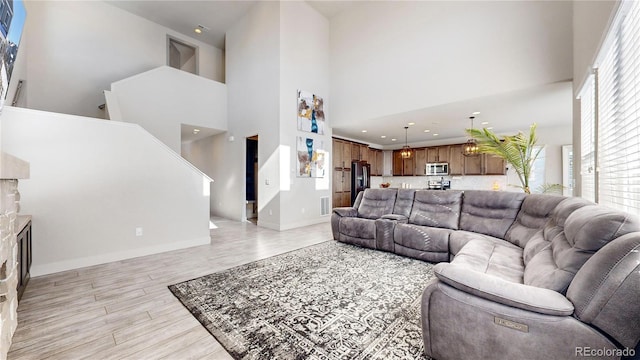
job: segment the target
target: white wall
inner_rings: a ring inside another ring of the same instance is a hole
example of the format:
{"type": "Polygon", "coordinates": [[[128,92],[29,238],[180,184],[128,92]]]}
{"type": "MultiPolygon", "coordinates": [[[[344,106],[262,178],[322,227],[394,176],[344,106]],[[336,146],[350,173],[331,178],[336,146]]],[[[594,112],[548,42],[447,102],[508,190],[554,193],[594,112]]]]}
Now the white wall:
{"type": "Polygon", "coordinates": [[[329,220],[330,216],[321,216],[320,197],[331,197],[330,186],[331,166],[327,166],[328,171],[324,178],[301,178],[296,176],[297,153],[296,142],[298,136],[313,138],[315,143],[323,140],[325,150],[331,152],[331,126],[325,126],[325,134],[321,135],[298,131],[296,122],[297,94],[298,89],[316,94],[323,98],[326,121],[330,125],[332,100],[330,96],[329,73],[329,21],[305,2],[299,1],[282,2],[280,6],[280,144],[288,149],[280,164],[282,171],[280,190],[281,213],[280,230],[329,220]]]}
{"type": "MultiPolygon", "coordinates": [[[[184,158],[204,173],[213,179],[216,174],[223,173],[218,170],[220,164],[225,164],[225,156],[217,148],[218,143],[215,136],[210,136],[195,141],[187,142],[181,144],[181,155],[184,158]]],[[[215,191],[214,181],[210,185],[210,209],[214,208],[218,195],[215,191]]],[[[216,181],[224,181],[224,178],[220,179],[216,181]]],[[[224,134],[221,138],[224,140],[224,134]]]]}
{"type": "Polygon", "coordinates": [[[414,2],[383,1],[354,8],[331,18],[331,95],[335,100],[332,106],[332,125],[336,127],[356,119],[370,119],[458,101],[511,91],[572,78],[571,33],[571,1],[434,1],[414,2]]]}
{"type": "MultiPolygon", "coordinates": [[[[111,84],[111,93],[117,99],[119,111],[123,121],[137,123],[166,144],[180,155],[181,149],[181,124],[185,124],[210,128],[223,131],[227,131],[227,90],[225,84],[208,79],[166,66],[162,66],[120,81],[111,84]]],[[[111,103],[106,104],[111,108],[111,103]]]]}
{"type": "Polygon", "coordinates": [[[27,106],[33,109],[102,118],[105,113],[97,107],[105,102],[102,92],[113,82],[166,64],[166,38],[168,34],[199,47],[200,75],[209,79],[224,81],[224,55],[221,50],[144,19],[101,1],[26,1],[27,16],[25,32],[28,44],[28,55],[20,51],[17,62],[26,61],[27,97],[27,106]]]}
{"type": "Polygon", "coordinates": [[[32,214],[34,231],[32,277],[64,270],[209,243],[209,205],[208,180],[200,173],[137,125],[7,107],[1,115],[3,150],[31,162],[31,179],[20,182],[22,214],[32,214]],[[143,227],[143,236],[135,237],[136,227],[143,227]]]}
{"type": "Polygon", "coordinates": [[[249,13],[227,32],[226,45],[226,58],[229,122],[226,140],[218,140],[218,145],[222,146],[226,155],[222,177],[214,173],[214,179],[226,179],[215,183],[213,192],[220,195],[213,209],[214,213],[237,219],[245,219],[245,167],[246,137],[258,134],[258,225],[280,230],[329,220],[327,216],[320,216],[320,197],[330,195],[330,173],[323,179],[296,178],[296,136],[310,136],[319,141],[323,141],[326,149],[331,150],[331,129],[327,126],[325,135],[314,135],[297,131],[296,114],[297,89],[313,92],[324,98],[328,118],[330,118],[329,81],[329,25],[327,20],[304,2],[259,2],[251,8],[249,13]],[[228,141],[228,136],[234,136],[235,142],[228,141]]]}
{"type": "Polygon", "coordinates": [[[245,160],[246,138],[255,135],[259,135],[258,149],[259,181],[258,189],[259,225],[278,229],[280,222],[280,202],[279,198],[280,170],[280,110],[279,101],[280,45],[279,4],[275,2],[258,2],[226,35],[226,80],[228,96],[228,133],[225,137],[234,136],[233,142],[217,137],[218,144],[225,155],[224,163],[220,164],[219,173],[214,174],[214,180],[222,179],[214,183],[215,193],[219,195],[212,213],[235,220],[243,220],[246,216],[245,160]]]}
{"type": "MultiPolygon", "coordinates": [[[[578,93],[589,72],[589,67],[593,65],[598,50],[606,34],[609,24],[619,5],[620,1],[573,1],[573,90],[574,94],[578,93]]],[[[573,127],[574,175],[576,179],[574,194],[579,196],[581,192],[581,182],[580,169],[581,165],[580,102],[573,97],[573,127]]]]}

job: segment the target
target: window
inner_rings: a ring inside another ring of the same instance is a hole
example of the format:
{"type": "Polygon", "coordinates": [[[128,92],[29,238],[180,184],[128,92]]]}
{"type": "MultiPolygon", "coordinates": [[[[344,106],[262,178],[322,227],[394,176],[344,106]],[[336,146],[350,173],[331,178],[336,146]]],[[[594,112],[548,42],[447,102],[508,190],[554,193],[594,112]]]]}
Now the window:
{"type": "Polygon", "coordinates": [[[581,167],[580,171],[582,178],[582,197],[595,202],[595,122],[595,90],[594,83],[595,79],[592,74],[588,79],[580,93],[581,115],[581,167]]]}
{"type": "Polygon", "coordinates": [[[588,80],[580,95],[582,115],[582,160],[581,173],[583,178],[582,187],[582,196],[606,205],[640,215],[640,1],[624,1],[620,8],[597,59],[597,76],[588,80]],[[593,178],[588,170],[595,165],[596,172],[593,178]]]}

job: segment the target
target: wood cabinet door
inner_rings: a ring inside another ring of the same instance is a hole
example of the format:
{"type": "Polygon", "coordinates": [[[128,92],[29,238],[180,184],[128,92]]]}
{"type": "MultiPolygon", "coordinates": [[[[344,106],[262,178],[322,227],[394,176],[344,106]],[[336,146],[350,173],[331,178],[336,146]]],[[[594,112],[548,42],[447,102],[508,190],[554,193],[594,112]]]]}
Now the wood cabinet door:
{"type": "Polygon", "coordinates": [[[403,176],[412,176],[414,175],[415,161],[414,162],[415,157],[413,154],[412,157],[407,159],[403,159],[403,176]]]}
{"type": "Polygon", "coordinates": [[[351,155],[350,162],[356,160],[360,160],[360,146],[359,144],[351,143],[351,155]]]}
{"type": "Polygon", "coordinates": [[[383,151],[377,150],[376,151],[376,161],[377,173],[380,177],[381,176],[384,174],[384,155],[383,151]]]}
{"type": "Polygon", "coordinates": [[[474,156],[464,157],[464,174],[467,175],[481,175],[482,173],[482,166],[483,162],[482,159],[482,155],[477,155],[479,156],[474,156]]]}
{"type": "Polygon", "coordinates": [[[462,145],[454,145],[449,147],[449,169],[450,175],[463,175],[464,171],[464,156],[462,153],[462,145]]]}
{"type": "Polygon", "coordinates": [[[351,144],[347,142],[342,142],[343,149],[342,162],[342,167],[346,169],[351,167],[351,144]]]}
{"type": "Polygon", "coordinates": [[[504,159],[499,157],[487,154],[484,154],[485,165],[484,166],[484,173],[487,175],[504,175],[506,172],[505,163],[504,159]]]}
{"type": "Polygon", "coordinates": [[[342,188],[343,192],[350,192],[351,190],[351,169],[345,169],[343,172],[343,177],[342,188]]]}
{"type": "Polygon", "coordinates": [[[352,205],[351,202],[351,193],[349,192],[343,192],[341,198],[341,203],[343,207],[349,207],[352,205]]]}
{"type": "Polygon", "coordinates": [[[427,151],[427,162],[430,163],[434,163],[438,162],[438,148],[436,147],[430,147],[426,149],[427,151]]]}
{"type": "Polygon", "coordinates": [[[338,169],[334,169],[333,172],[333,192],[335,193],[344,191],[343,190],[343,176],[344,172],[342,168],[338,169]]]}
{"type": "Polygon", "coordinates": [[[369,149],[367,146],[363,145],[361,145],[360,148],[360,160],[369,162],[369,149]]]}
{"type": "Polygon", "coordinates": [[[343,166],[343,144],[340,140],[333,139],[332,144],[332,166],[334,169],[337,168],[342,168],[343,166]]]}
{"type": "Polygon", "coordinates": [[[337,192],[334,192],[332,198],[332,204],[333,208],[342,207],[342,194],[341,192],[335,193],[337,192]]]}
{"type": "Polygon", "coordinates": [[[403,174],[403,166],[404,166],[400,151],[398,150],[394,150],[393,153],[393,169],[392,174],[395,176],[402,176],[403,174]]]}
{"type": "Polygon", "coordinates": [[[425,175],[426,173],[427,153],[427,149],[425,148],[421,148],[423,149],[416,149],[414,154],[415,156],[415,167],[414,174],[417,175],[425,175]]]}
{"type": "Polygon", "coordinates": [[[368,150],[368,154],[367,161],[370,165],[370,167],[371,175],[374,176],[378,175],[377,170],[376,158],[376,154],[374,149],[369,148],[368,150]]]}
{"type": "Polygon", "coordinates": [[[443,163],[447,163],[451,160],[449,158],[450,146],[438,146],[437,149],[438,155],[437,162],[443,163]]]}

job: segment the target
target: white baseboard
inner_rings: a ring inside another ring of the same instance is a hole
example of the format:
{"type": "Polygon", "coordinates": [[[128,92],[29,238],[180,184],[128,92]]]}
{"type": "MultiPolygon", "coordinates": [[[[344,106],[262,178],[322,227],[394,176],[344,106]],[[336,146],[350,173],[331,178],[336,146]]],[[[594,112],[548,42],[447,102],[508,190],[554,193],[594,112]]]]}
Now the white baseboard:
{"type": "Polygon", "coordinates": [[[158,245],[118,252],[67,260],[45,264],[33,264],[30,271],[31,278],[69,270],[117,261],[138,257],[203,245],[209,245],[211,241],[211,237],[204,237],[180,242],[178,242],[158,245]]]}

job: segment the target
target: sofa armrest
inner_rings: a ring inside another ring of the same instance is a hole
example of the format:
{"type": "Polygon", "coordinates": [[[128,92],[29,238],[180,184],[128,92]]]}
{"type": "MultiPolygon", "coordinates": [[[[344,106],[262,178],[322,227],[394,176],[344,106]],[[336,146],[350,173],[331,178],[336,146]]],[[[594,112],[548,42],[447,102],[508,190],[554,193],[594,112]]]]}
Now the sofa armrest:
{"type": "Polygon", "coordinates": [[[357,217],[357,209],[352,207],[338,207],[340,208],[335,208],[334,207],[333,212],[341,217],[357,217]]]}
{"type": "Polygon", "coordinates": [[[397,214],[386,214],[381,217],[381,219],[390,220],[395,221],[399,223],[408,223],[408,219],[406,216],[397,214]]]}
{"type": "Polygon", "coordinates": [[[439,280],[461,291],[502,304],[538,313],[559,316],[568,316],[573,314],[574,306],[565,296],[555,291],[507,281],[497,277],[471,270],[463,266],[450,263],[441,263],[434,266],[434,272],[439,280]]]}

